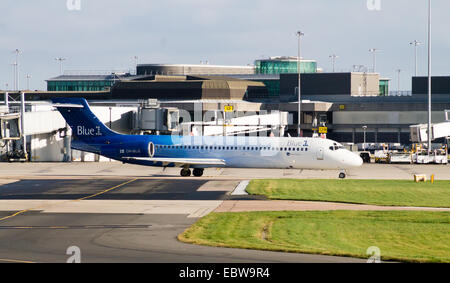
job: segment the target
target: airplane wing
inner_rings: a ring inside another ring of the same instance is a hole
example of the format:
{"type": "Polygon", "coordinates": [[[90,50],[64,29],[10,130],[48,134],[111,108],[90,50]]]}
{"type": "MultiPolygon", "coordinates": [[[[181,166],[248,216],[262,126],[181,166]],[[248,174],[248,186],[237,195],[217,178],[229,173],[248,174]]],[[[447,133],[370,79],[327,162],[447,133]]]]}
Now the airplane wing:
{"type": "Polygon", "coordinates": [[[162,162],[163,166],[171,164],[175,164],[175,166],[180,167],[182,167],[186,165],[210,165],[223,166],[226,164],[224,160],[220,159],[210,159],[188,158],[153,158],[131,157],[123,157],[123,159],[134,160],[146,161],[155,162],[162,162]]]}

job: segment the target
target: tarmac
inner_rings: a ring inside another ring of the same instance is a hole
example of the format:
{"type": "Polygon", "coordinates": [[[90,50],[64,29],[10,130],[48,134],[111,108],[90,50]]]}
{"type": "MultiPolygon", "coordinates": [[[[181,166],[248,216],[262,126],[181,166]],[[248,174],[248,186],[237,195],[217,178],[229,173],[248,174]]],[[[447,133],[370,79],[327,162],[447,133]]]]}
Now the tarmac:
{"type": "MultiPolygon", "coordinates": [[[[65,262],[70,256],[66,253],[69,247],[75,246],[81,248],[81,262],[106,262],[211,263],[218,262],[222,263],[333,262],[365,262],[367,260],[341,257],[206,247],[186,244],[178,241],[176,237],[200,218],[211,212],[263,210],[322,210],[345,209],[383,210],[385,207],[309,202],[270,201],[270,206],[263,196],[231,195],[242,181],[258,178],[337,178],[339,171],[283,170],[234,169],[207,169],[203,177],[179,178],[179,169],[173,168],[166,169],[128,165],[115,162],[96,163],[0,163],[0,262],[65,262]]],[[[450,180],[450,171],[446,165],[390,165],[370,164],[347,172],[348,178],[361,179],[413,179],[414,174],[435,174],[436,179],[450,180]]],[[[411,208],[397,208],[407,210],[411,208]]]]}
{"type": "MultiPolygon", "coordinates": [[[[180,168],[170,168],[164,169],[157,167],[148,167],[136,165],[124,164],[117,162],[103,162],[99,163],[91,162],[74,162],[72,163],[0,163],[0,177],[10,179],[27,177],[44,177],[51,176],[61,178],[65,177],[78,178],[94,178],[99,177],[104,178],[115,177],[170,178],[179,177],[180,168]]],[[[425,174],[429,176],[434,173],[437,180],[450,180],[450,169],[449,165],[421,165],[399,164],[365,164],[358,168],[351,169],[347,171],[347,178],[354,179],[395,179],[412,180],[414,174],[425,174]]],[[[229,178],[236,180],[278,178],[326,179],[338,179],[339,170],[311,170],[253,169],[227,168],[225,169],[206,169],[204,175],[201,179],[212,180],[216,179],[221,180],[229,178]]],[[[195,177],[189,177],[192,179],[199,179],[195,177]]]]}

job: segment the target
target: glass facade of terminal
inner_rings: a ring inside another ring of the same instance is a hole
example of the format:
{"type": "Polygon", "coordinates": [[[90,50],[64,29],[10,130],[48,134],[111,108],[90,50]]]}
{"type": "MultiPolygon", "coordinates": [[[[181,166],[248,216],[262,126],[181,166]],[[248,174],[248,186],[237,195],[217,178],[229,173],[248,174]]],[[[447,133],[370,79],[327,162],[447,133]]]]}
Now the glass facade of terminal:
{"type": "Polygon", "coordinates": [[[280,89],[280,80],[278,79],[273,80],[263,79],[257,79],[253,81],[263,82],[267,89],[267,95],[269,96],[259,97],[254,97],[257,98],[270,98],[279,97],[280,89]]]}
{"type": "Polygon", "coordinates": [[[389,79],[380,79],[379,82],[380,96],[388,96],[389,94],[389,79]]]}
{"type": "MultiPolygon", "coordinates": [[[[278,60],[255,60],[255,70],[256,74],[277,74],[294,73],[298,73],[298,62],[295,60],[278,60]]],[[[301,73],[317,73],[317,62],[313,61],[302,61],[300,65],[300,69],[301,73]]]]}
{"type": "Polygon", "coordinates": [[[47,90],[50,91],[102,91],[109,87],[113,86],[113,81],[109,80],[105,80],[101,81],[47,81],[47,90]]]}
{"type": "MultiPolygon", "coordinates": [[[[281,57],[279,58],[275,58],[259,60],[255,60],[255,73],[263,75],[265,74],[270,75],[276,75],[290,73],[298,73],[298,60],[294,59],[291,57],[281,57]]],[[[280,93],[280,80],[256,80],[264,83],[268,90],[269,97],[278,97],[280,93]]],[[[312,60],[302,60],[300,64],[300,73],[317,73],[317,62],[312,60]]]]}

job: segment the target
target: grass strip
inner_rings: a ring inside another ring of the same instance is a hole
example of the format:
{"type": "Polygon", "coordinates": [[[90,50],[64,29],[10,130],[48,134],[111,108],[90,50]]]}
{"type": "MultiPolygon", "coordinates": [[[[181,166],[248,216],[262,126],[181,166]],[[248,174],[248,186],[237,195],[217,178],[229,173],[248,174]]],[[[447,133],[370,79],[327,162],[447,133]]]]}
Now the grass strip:
{"type": "Polygon", "coordinates": [[[402,180],[305,180],[283,179],[281,180],[252,180],[247,188],[247,193],[255,195],[263,195],[270,199],[337,202],[378,205],[393,206],[433,207],[450,208],[450,181],[437,181],[433,184],[429,183],[416,183],[412,181],[402,180]]]}
{"type": "Polygon", "coordinates": [[[188,243],[211,246],[302,253],[368,258],[366,254],[368,247],[377,246],[381,251],[381,259],[408,262],[417,262],[450,263],[450,212],[390,211],[333,211],[315,212],[258,212],[236,213],[212,213],[201,219],[179,236],[179,240],[188,243]]]}

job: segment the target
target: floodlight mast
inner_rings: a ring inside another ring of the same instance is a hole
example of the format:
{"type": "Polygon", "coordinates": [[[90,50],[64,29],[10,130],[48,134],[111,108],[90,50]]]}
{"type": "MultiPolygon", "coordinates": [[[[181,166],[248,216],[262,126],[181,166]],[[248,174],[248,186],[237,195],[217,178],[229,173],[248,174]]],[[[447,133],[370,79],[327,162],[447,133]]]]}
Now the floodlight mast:
{"type": "Polygon", "coordinates": [[[14,90],[18,91],[20,87],[19,82],[19,63],[18,59],[20,54],[22,53],[19,49],[15,49],[12,53],[15,53],[16,57],[16,59],[14,63],[12,64],[14,67],[14,90]]]}
{"type": "Polygon", "coordinates": [[[376,73],[376,52],[382,51],[381,50],[376,48],[372,48],[368,50],[370,51],[369,52],[373,53],[373,73],[376,73]]]}
{"type": "Polygon", "coordinates": [[[298,60],[297,64],[298,78],[298,86],[297,90],[298,98],[298,137],[302,137],[301,128],[301,37],[304,36],[304,33],[300,31],[297,32],[298,40],[298,60]]]}
{"type": "Polygon", "coordinates": [[[339,57],[338,55],[334,54],[333,54],[329,56],[332,60],[332,62],[333,74],[335,71],[335,67],[336,59],[340,58],[339,57]]]}
{"type": "Polygon", "coordinates": [[[30,87],[29,85],[30,79],[33,77],[29,74],[26,75],[27,83],[27,90],[30,90],[30,87]]]}
{"type": "Polygon", "coordinates": [[[418,73],[418,64],[417,51],[417,47],[422,44],[422,43],[416,40],[412,41],[414,42],[410,42],[410,45],[413,45],[414,47],[415,66],[415,77],[417,77],[418,73]]]}
{"type": "Polygon", "coordinates": [[[431,149],[432,133],[431,129],[432,115],[432,102],[431,98],[432,94],[432,78],[431,80],[432,65],[431,58],[432,60],[431,51],[432,46],[431,37],[431,31],[432,31],[431,27],[432,19],[431,0],[429,0],[428,3],[428,136],[428,152],[429,156],[431,153],[431,149]]]}
{"type": "Polygon", "coordinates": [[[55,58],[56,61],[59,61],[60,67],[60,75],[64,74],[63,73],[63,61],[67,60],[68,59],[61,57],[55,58]]]}
{"type": "Polygon", "coordinates": [[[400,75],[402,70],[401,69],[397,69],[396,71],[398,74],[398,83],[397,90],[398,94],[396,95],[400,95],[400,75]]]}

